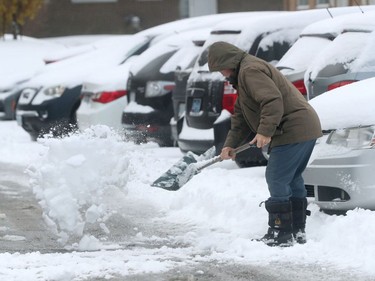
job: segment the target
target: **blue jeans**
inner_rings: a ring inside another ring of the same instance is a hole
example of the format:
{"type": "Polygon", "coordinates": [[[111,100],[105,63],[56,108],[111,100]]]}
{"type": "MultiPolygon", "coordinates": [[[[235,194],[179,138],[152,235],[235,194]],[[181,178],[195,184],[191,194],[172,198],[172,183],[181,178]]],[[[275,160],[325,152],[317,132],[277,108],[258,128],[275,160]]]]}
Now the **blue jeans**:
{"type": "Polygon", "coordinates": [[[305,198],[307,194],[304,184],[302,174],[307,165],[316,141],[315,139],[309,141],[298,143],[284,145],[273,147],[270,152],[265,175],[270,194],[269,201],[288,201],[290,197],[305,198]]]}

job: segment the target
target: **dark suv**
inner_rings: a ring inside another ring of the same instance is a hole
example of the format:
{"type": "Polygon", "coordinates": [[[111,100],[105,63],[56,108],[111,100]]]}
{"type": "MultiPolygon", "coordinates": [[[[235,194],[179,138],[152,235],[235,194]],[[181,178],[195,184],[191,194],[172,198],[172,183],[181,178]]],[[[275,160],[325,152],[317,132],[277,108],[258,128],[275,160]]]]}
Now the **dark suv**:
{"type": "Polygon", "coordinates": [[[141,55],[130,69],[131,74],[128,81],[128,104],[125,108],[122,116],[122,120],[126,136],[137,143],[153,141],[162,146],[173,146],[174,144],[170,122],[174,114],[172,94],[175,88],[175,72],[177,67],[181,71],[191,68],[195,61],[198,55],[197,46],[194,44],[193,37],[207,37],[209,33],[209,29],[201,29],[170,36],[151,47],[141,55]]]}
{"type": "MultiPolygon", "coordinates": [[[[233,112],[234,104],[238,94],[219,72],[210,73],[207,65],[208,47],[213,43],[219,41],[225,41],[233,44],[247,52],[273,64],[277,63],[298,38],[301,31],[306,25],[329,16],[325,11],[319,10],[314,11],[292,12],[254,17],[250,19],[226,22],[215,27],[208,38],[189,78],[187,88],[185,119],[182,130],[178,139],[178,145],[183,152],[190,151],[197,153],[202,153],[215,144],[217,153],[220,152],[230,126],[230,116],[233,112]],[[190,135],[194,131],[194,138],[190,135]]],[[[267,162],[261,150],[257,148],[252,148],[239,154],[236,161],[239,166],[254,166],[263,165],[267,162]]],[[[255,135],[250,132],[248,138],[242,142],[250,141],[255,135]]]]}

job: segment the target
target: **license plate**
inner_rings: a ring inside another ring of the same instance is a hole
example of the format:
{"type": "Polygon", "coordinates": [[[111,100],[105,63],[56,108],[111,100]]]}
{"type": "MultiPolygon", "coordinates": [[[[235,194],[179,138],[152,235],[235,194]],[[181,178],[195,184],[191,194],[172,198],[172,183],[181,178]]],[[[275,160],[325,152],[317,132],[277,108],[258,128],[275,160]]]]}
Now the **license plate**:
{"type": "Polygon", "coordinates": [[[192,104],[191,112],[192,111],[194,113],[198,113],[201,109],[201,99],[199,98],[194,98],[192,104]]]}

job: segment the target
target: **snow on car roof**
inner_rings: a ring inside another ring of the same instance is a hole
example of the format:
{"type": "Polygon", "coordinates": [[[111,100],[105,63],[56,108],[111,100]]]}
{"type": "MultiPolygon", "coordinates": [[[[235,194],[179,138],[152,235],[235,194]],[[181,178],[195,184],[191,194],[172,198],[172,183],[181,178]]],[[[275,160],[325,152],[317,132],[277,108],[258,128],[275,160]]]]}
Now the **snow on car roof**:
{"type": "MultiPolygon", "coordinates": [[[[186,45],[193,44],[192,41],[198,38],[204,38],[208,36],[210,29],[202,28],[203,29],[192,30],[183,32],[168,36],[163,40],[151,46],[145,51],[137,58],[137,62],[132,65],[131,70],[132,74],[134,75],[144,67],[151,61],[160,55],[165,54],[169,52],[176,51],[186,45]]],[[[166,71],[166,69],[163,70],[166,71]]]]}
{"type": "Polygon", "coordinates": [[[341,87],[324,93],[309,101],[309,102],[314,108],[319,116],[323,130],[338,129],[361,126],[371,125],[375,124],[375,110],[374,112],[375,96],[372,89],[375,87],[375,78],[370,78],[341,87]]]}
{"type": "MultiPolygon", "coordinates": [[[[363,14],[358,7],[347,7],[347,9],[350,9],[354,12],[347,14],[337,15],[332,18],[327,19],[316,22],[309,25],[301,32],[301,35],[312,34],[333,34],[336,36],[348,28],[366,29],[370,26],[370,30],[374,24],[375,12],[375,5],[370,5],[361,7],[362,10],[365,10],[363,14]]],[[[344,12],[346,9],[343,9],[344,12]]]]}
{"type": "Polygon", "coordinates": [[[183,32],[189,30],[202,28],[206,27],[210,27],[224,20],[241,17],[247,16],[248,17],[252,15],[265,13],[267,12],[237,12],[233,13],[226,13],[216,14],[187,18],[170,22],[163,24],[138,32],[137,34],[141,35],[150,36],[154,36],[165,33],[169,34],[174,33],[183,32]]]}
{"type": "Polygon", "coordinates": [[[110,39],[108,43],[95,50],[79,55],[45,66],[42,73],[34,77],[24,85],[28,87],[33,87],[63,85],[67,87],[73,87],[81,84],[83,80],[91,74],[106,68],[118,65],[124,60],[135,47],[135,46],[144,44],[147,39],[141,36],[126,36],[122,38],[110,39]]]}
{"type": "Polygon", "coordinates": [[[3,40],[0,40],[0,60],[1,64],[0,69],[0,75],[3,79],[0,79],[0,88],[5,89],[13,87],[15,84],[28,79],[34,75],[45,66],[44,57],[57,50],[64,50],[67,48],[60,44],[25,36],[18,37],[18,40],[14,40],[8,35],[6,35],[3,40]]]}
{"type": "MultiPolygon", "coordinates": [[[[306,72],[305,79],[314,79],[319,75],[321,75],[321,70],[330,65],[342,64],[347,71],[351,72],[355,70],[358,71],[363,71],[362,68],[366,66],[368,71],[372,66],[372,71],[374,71],[374,57],[373,50],[375,37],[374,37],[373,33],[365,32],[344,32],[335,38],[335,40],[322,51],[309,66],[306,72]],[[356,61],[360,58],[359,62],[356,61]]],[[[373,30],[375,30],[375,21],[374,23],[373,30]]]]}
{"type": "Polygon", "coordinates": [[[363,29],[375,24],[374,17],[375,11],[371,11],[375,6],[365,6],[364,8],[365,14],[362,14],[360,9],[357,7],[348,7],[329,10],[334,17],[333,19],[327,19],[315,22],[309,25],[302,30],[300,38],[288,51],[278,63],[276,67],[280,68],[283,74],[290,74],[306,70],[311,62],[313,57],[315,57],[325,49],[332,42],[327,38],[334,38],[344,31],[344,30],[349,28],[353,29],[362,26],[363,29]],[[351,14],[339,15],[337,12],[348,12],[351,14]]]}

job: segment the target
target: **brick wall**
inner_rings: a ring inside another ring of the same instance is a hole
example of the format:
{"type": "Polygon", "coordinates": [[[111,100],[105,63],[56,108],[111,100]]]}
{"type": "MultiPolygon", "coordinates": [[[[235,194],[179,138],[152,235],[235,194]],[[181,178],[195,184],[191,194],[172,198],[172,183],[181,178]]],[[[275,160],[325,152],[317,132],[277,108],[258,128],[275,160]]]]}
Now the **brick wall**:
{"type": "MultiPolygon", "coordinates": [[[[101,3],[72,3],[71,0],[46,0],[45,4],[34,19],[26,23],[23,29],[23,34],[26,35],[39,38],[44,37],[88,34],[123,34],[134,33],[138,30],[132,27],[129,23],[130,16],[138,16],[140,19],[140,25],[143,29],[167,22],[180,19],[180,0],[117,0],[117,2],[101,3]]],[[[283,0],[218,0],[218,13],[259,10],[282,10],[283,0]]]]}
{"type": "Polygon", "coordinates": [[[279,11],[283,10],[283,0],[218,0],[218,8],[219,12],[229,12],[252,11],[260,11],[264,10],[268,11],[272,10],[279,11]]]}

